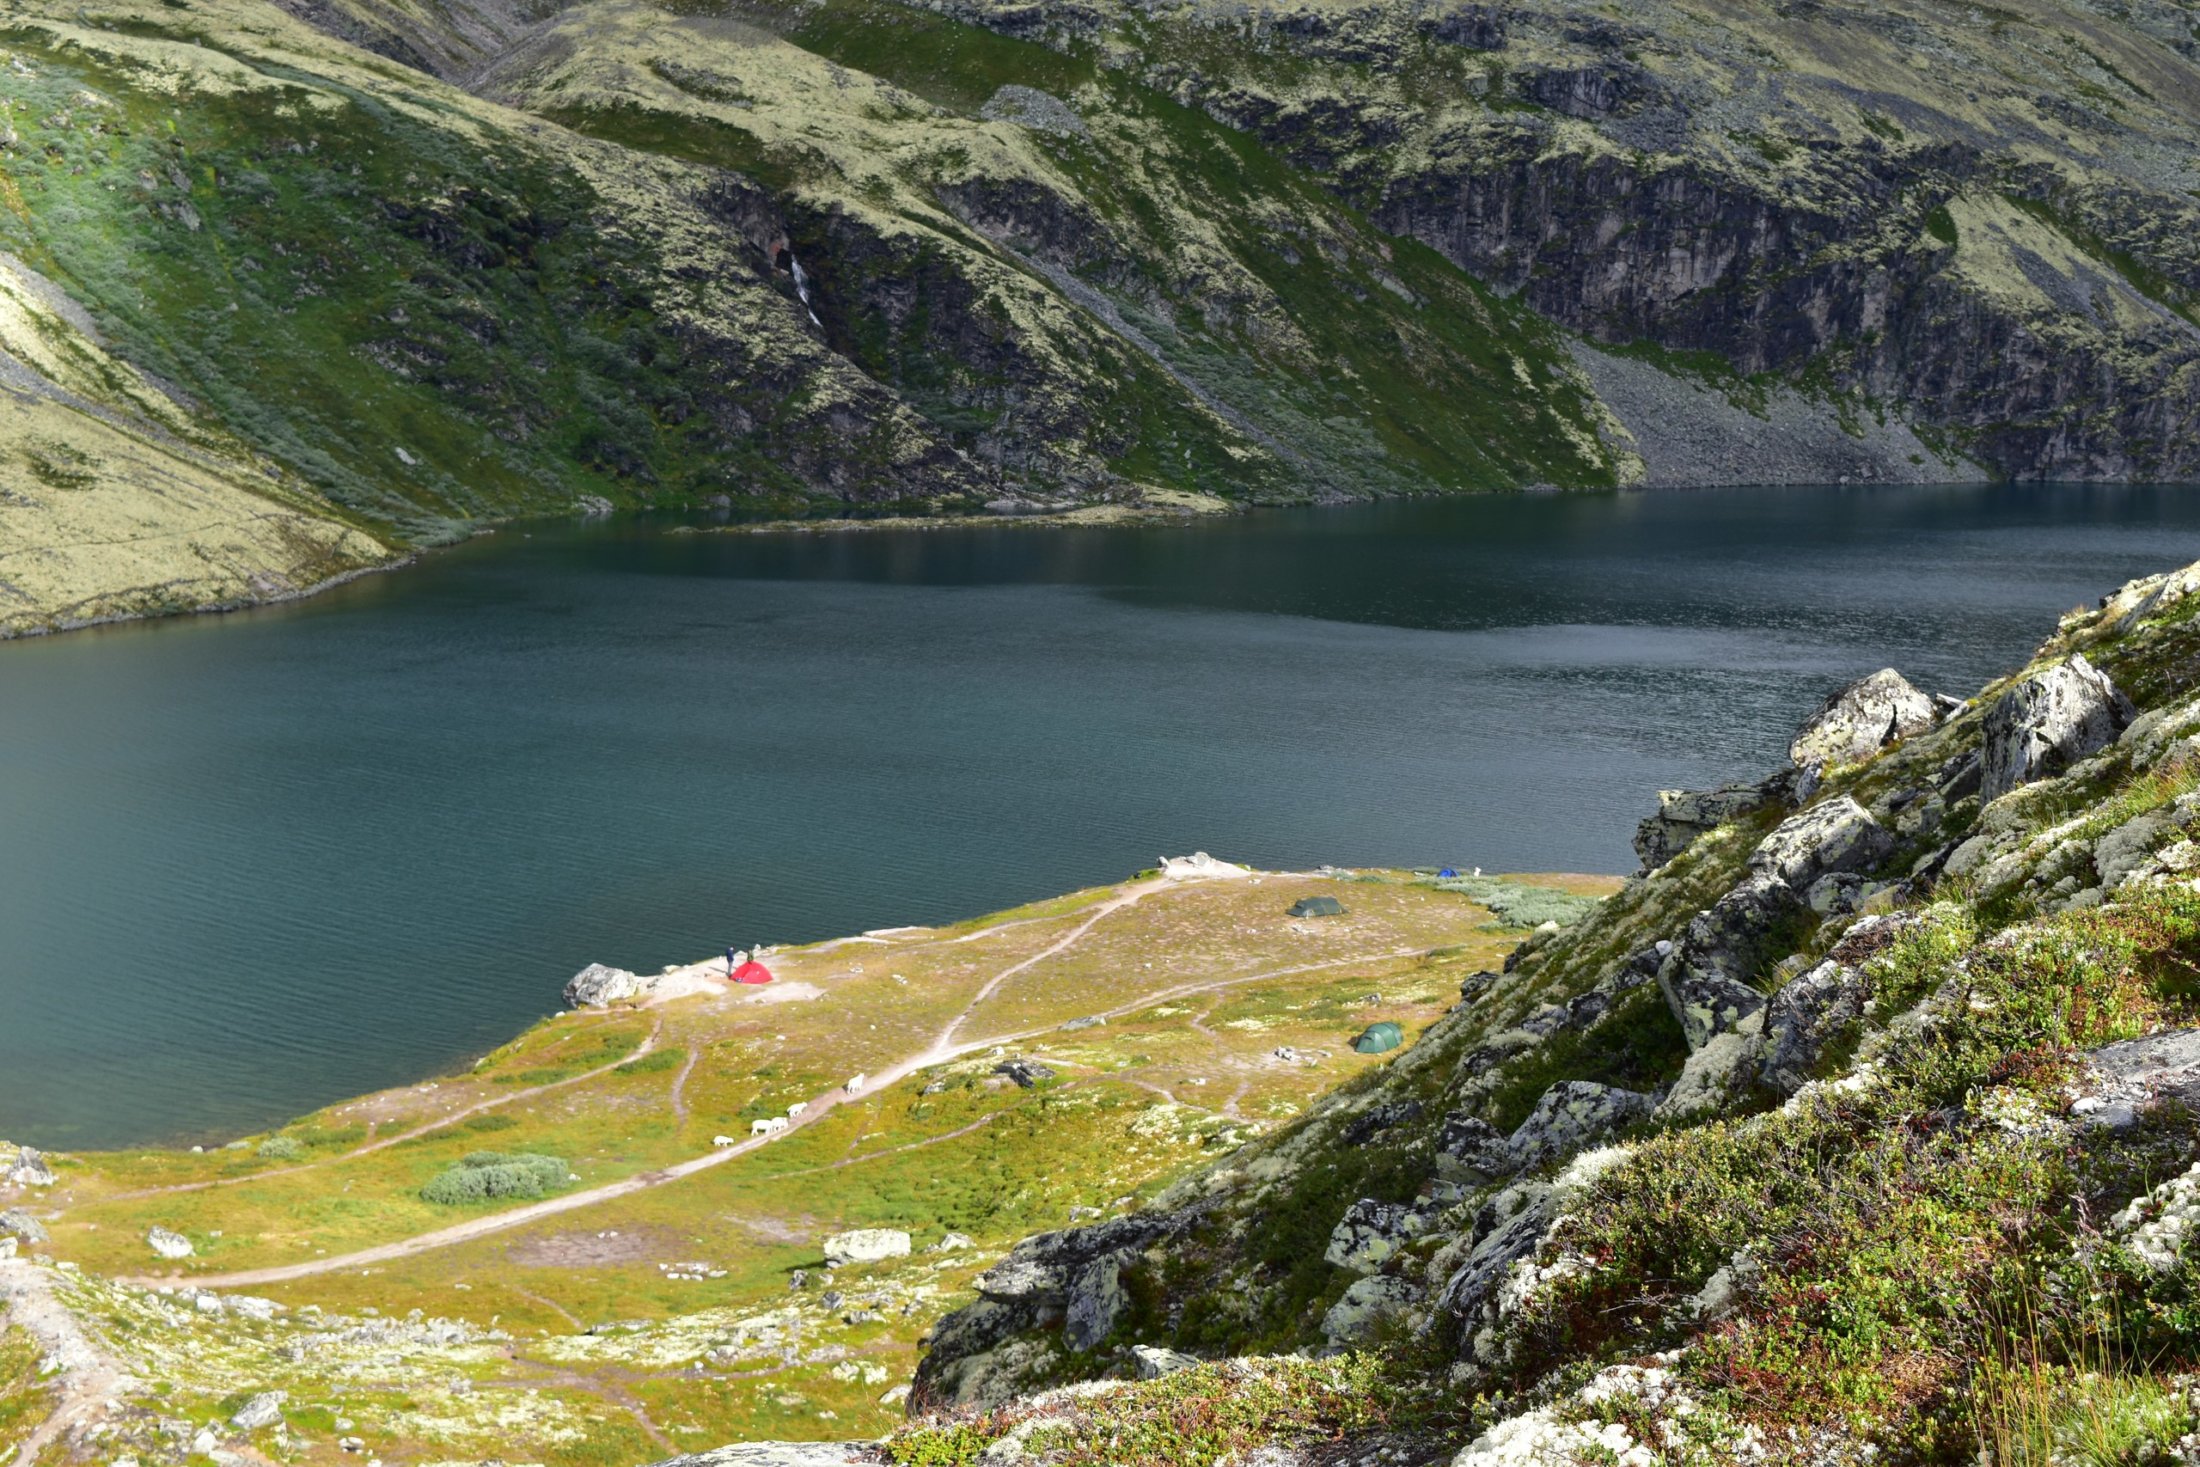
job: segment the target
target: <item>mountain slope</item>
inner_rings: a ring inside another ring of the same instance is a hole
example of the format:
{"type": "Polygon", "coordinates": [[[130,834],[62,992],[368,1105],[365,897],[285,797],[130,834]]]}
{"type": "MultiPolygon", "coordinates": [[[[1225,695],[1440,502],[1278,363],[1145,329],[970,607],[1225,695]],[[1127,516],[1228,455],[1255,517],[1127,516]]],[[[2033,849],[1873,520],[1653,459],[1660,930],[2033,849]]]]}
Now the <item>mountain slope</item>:
{"type": "MultiPolygon", "coordinates": [[[[0,30],[1,245],[78,306],[120,364],[172,386],[203,425],[267,461],[301,511],[403,552],[498,518],[574,506],[876,507],[1021,513],[1202,495],[1257,502],[1532,486],[2200,475],[2199,65],[2190,6],[2018,8],[1659,3],[1625,20],[1557,5],[1025,5],[854,0],[508,5],[498,0],[112,0],[62,11],[11,10],[0,30]]],[[[11,632],[141,603],[158,566],[108,583],[89,566],[18,602],[11,632]]],[[[0,514],[0,554],[38,556],[98,528],[56,523],[0,514]]],[[[311,573],[273,550],[248,557],[286,588],[311,573]]],[[[116,462],[116,494],[157,495],[150,471],[116,462]]],[[[254,568],[172,600],[232,599],[254,568]]]]}
{"type": "Polygon", "coordinates": [[[2200,1061],[2200,565],[2133,585],[2067,617],[2029,666],[1965,702],[1937,702],[1885,672],[1831,699],[1797,740],[1798,764],[1760,783],[1664,797],[1640,844],[1648,870],[1573,930],[1530,940],[1390,1065],[1124,1219],[1030,1239],[976,1281],[979,1300],[941,1323],[913,1399],[949,1419],[911,1431],[899,1459],[958,1461],[1011,1432],[1039,1462],[1170,1462],[1273,1446],[1268,1462],[1364,1460],[1311,1445],[1341,1432],[1368,1461],[1573,1462],[2187,1462],[2200,1424],[2189,1375],[2200,1355],[2193,1218],[2200,1061]],[[1348,1373],[1305,1376],[1319,1408],[1242,1407],[1246,1380],[1303,1369],[1287,1360],[1197,1364],[1288,1351],[1347,1352],[1348,1373]],[[1062,1380],[1151,1372],[1157,1360],[1184,1376],[1077,1397],[1032,1396],[1062,1380]],[[1209,1423],[1218,1435],[1168,1437],[1169,1423],[1209,1423]]]}

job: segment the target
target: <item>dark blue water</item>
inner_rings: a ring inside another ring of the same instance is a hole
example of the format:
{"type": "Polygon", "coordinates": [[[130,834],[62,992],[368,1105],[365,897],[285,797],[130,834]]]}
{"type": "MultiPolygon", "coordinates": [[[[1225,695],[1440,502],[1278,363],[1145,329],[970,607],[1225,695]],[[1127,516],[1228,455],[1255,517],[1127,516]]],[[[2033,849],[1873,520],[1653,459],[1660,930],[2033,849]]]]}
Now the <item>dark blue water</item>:
{"type": "Polygon", "coordinates": [[[1491,869],[1628,869],[1628,836],[1658,789],[1769,770],[1800,714],[1839,681],[1891,662],[1930,687],[1965,693],[2027,654],[2062,610],[2134,576],[2200,558],[2200,491],[1895,488],[1475,499],[1266,515],[1186,528],[1065,531],[1014,529],[797,536],[669,535],[649,524],[512,530],[292,608],[111,629],[0,647],[0,1135],[62,1147],[224,1137],[350,1093],[424,1075],[491,1045],[554,1006],[562,979],[592,959],[648,970],[722,947],[956,918],[1111,878],[1194,847],[1263,865],[1475,863],[1491,869]]]}

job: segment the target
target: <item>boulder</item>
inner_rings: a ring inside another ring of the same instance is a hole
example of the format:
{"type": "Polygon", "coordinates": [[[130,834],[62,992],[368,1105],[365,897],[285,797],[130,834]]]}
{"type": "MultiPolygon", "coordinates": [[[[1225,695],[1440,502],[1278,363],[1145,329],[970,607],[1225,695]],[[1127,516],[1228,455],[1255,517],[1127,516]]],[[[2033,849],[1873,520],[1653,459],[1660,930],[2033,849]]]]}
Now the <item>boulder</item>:
{"type": "Polygon", "coordinates": [[[1890,667],[1861,678],[1834,693],[1801,726],[1790,745],[1789,756],[1796,766],[1836,766],[1859,762],[1897,740],[1934,727],[1940,715],[1933,700],[1890,667]]]}
{"type": "Polygon", "coordinates": [[[1816,894],[1831,910],[1860,898],[1869,884],[1829,883],[1828,878],[1862,875],[1892,855],[1896,838],[1854,799],[1844,796],[1823,802],[1784,821],[1760,843],[1748,860],[1749,875],[1693,920],[1656,977],[1692,1051],[1700,1049],[1712,1038],[1755,1020],[1767,1000],[1752,984],[1769,960],[1784,955],[1774,949],[1804,919],[1817,920],[1810,898],[1816,894]]]}
{"type": "Polygon", "coordinates": [[[1038,1062],[1021,1058],[1011,1058],[1001,1062],[994,1067],[994,1073],[1007,1077],[1022,1089],[1034,1089],[1041,1081],[1054,1079],[1057,1073],[1050,1067],[1038,1062]]]}
{"type": "Polygon", "coordinates": [[[1395,1276],[1375,1275],[1356,1280],[1325,1313],[1320,1327],[1325,1339],[1332,1348],[1340,1348],[1364,1340],[1382,1320],[1406,1310],[1419,1300],[1420,1292],[1409,1280],[1395,1276]]]}
{"type": "Polygon", "coordinates": [[[18,1209],[0,1210],[0,1235],[11,1235],[29,1244],[43,1244],[49,1241],[48,1232],[39,1221],[26,1212],[18,1209]]]}
{"type": "Polygon", "coordinates": [[[750,1442],[724,1446],[711,1451],[664,1460],[655,1467],[856,1467],[877,1462],[876,1445],[868,1442],[839,1444],[818,1442],[750,1442]]]}
{"type": "Polygon", "coordinates": [[[1860,972],[1830,958],[1785,985],[1772,997],[1765,1011],[1758,1074],[1764,1084],[1784,1094],[1792,1094],[1809,1081],[1828,1048],[1860,1023],[1868,994],[1860,972]]]}
{"type": "Polygon", "coordinates": [[[893,1229],[858,1229],[829,1236],[824,1241],[823,1248],[826,1261],[834,1267],[882,1261],[889,1258],[909,1256],[911,1249],[911,1237],[907,1232],[893,1229]]]}
{"type": "Polygon", "coordinates": [[[1089,1351],[1109,1337],[1129,1304],[1129,1296],[1121,1281],[1122,1269],[1132,1256],[1127,1253],[1102,1255],[1078,1273],[1065,1302],[1063,1340],[1072,1350],[1089,1351]]]}
{"type": "Polygon", "coordinates": [[[1721,1109],[1744,1096],[1754,1075],[1761,1040],[1757,1030],[1760,1014],[1738,1028],[1719,1033],[1691,1053],[1683,1069],[1658,1106],[1655,1115],[1660,1121],[1693,1119],[1721,1109]]]}
{"type": "Polygon", "coordinates": [[[1406,1206],[1363,1198],[1350,1206],[1333,1231],[1323,1257],[1334,1266],[1365,1274],[1375,1273],[1411,1236],[1411,1212],[1406,1206]]]}
{"type": "Polygon", "coordinates": [[[1150,1380],[1196,1366],[1200,1363],[1197,1357],[1160,1347],[1148,1345],[1133,1345],[1131,1349],[1132,1364],[1137,1379],[1150,1380]]]}
{"type": "Polygon", "coordinates": [[[20,1185],[39,1186],[53,1186],[57,1180],[56,1175],[41,1153],[32,1147],[24,1146],[19,1148],[17,1157],[4,1177],[6,1181],[20,1185]]]}
{"type": "Polygon", "coordinates": [[[251,1431],[273,1425],[282,1420],[282,1407],[287,1400],[287,1394],[279,1389],[255,1394],[231,1417],[230,1425],[240,1431],[251,1431]]]}
{"type": "Polygon", "coordinates": [[[2136,709],[2112,681],[2081,654],[2016,684],[1989,709],[1982,724],[1981,800],[1988,803],[2027,783],[2061,774],[2080,760],[2108,746],[2133,720],[2136,709]]]}
{"type": "Polygon", "coordinates": [[[1818,804],[1787,819],[1767,835],[1748,859],[1750,871],[1774,877],[1799,892],[1828,874],[1865,872],[1892,854],[1896,838],[1853,798],[1844,795],[1818,804]]]}
{"type": "Polygon", "coordinates": [[[1376,1104],[1353,1117],[1340,1134],[1341,1145],[1358,1147],[1364,1145],[1377,1136],[1398,1126],[1418,1119],[1423,1113],[1422,1102],[1413,1099],[1376,1104]]]}
{"type": "Polygon", "coordinates": [[[1519,1164],[1505,1135],[1465,1110],[1447,1114],[1439,1129],[1435,1150],[1435,1171],[1441,1180],[1472,1186],[1484,1185],[1515,1172],[1519,1164]]]}
{"type": "Polygon", "coordinates": [[[656,980],[643,978],[632,972],[593,962],[568,981],[562,993],[567,1008],[602,1007],[642,996],[653,988],[656,980]]]}
{"type": "Polygon", "coordinates": [[[2135,1123],[2142,1112],[2168,1102],[2189,1109],[2200,1108],[2200,1029],[2184,1029],[2106,1045],[2085,1056],[2087,1076],[2071,1106],[2072,1114],[2092,1125],[2122,1130],[2135,1123]]]}
{"type": "Polygon", "coordinates": [[[191,1242],[181,1234],[165,1228],[156,1226],[149,1229],[146,1241],[153,1251],[163,1259],[180,1260],[193,1256],[195,1249],[191,1242]]]}
{"type": "Polygon", "coordinates": [[[0,1261],[12,1260],[17,1256],[21,1241],[15,1235],[0,1235],[0,1261]]]}
{"type": "Polygon", "coordinates": [[[1508,1147],[1520,1168],[1535,1167],[1570,1155],[1588,1144],[1651,1112],[1658,1104],[1658,1096],[1585,1081],[1564,1081],[1547,1089],[1530,1115],[1508,1139],[1508,1147]]]}
{"type": "Polygon", "coordinates": [[[1658,791],[1659,811],[1639,824],[1633,843],[1644,873],[1657,869],[1678,856],[1703,835],[1721,825],[1759,811],[1778,800],[1778,792],[1765,784],[1728,784],[1709,791],[1665,790],[1658,791]]]}

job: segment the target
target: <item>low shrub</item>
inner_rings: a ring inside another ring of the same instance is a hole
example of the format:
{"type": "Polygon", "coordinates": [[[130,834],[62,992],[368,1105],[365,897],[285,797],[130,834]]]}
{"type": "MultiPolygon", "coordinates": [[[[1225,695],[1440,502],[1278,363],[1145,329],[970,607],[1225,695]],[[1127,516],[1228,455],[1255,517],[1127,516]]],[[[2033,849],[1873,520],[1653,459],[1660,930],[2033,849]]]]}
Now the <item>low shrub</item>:
{"type": "Polygon", "coordinates": [[[277,1161],[289,1161],[299,1159],[304,1153],[304,1146],[296,1138],[288,1136],[273,1136],[262,1141],[257,1148],[257,1153],[261,1158],[277,1161]]]}
{"type": "Polygon", "coordinates": [[[540,1198],[564,1183],[568,1174],[565,1161],[555,1156],[525,1153],[508,1154],[484,1151],[470,1154],[421,1188],[422,1200],[441,1205],[460,1205],[492,1200],[540,1198]]]}

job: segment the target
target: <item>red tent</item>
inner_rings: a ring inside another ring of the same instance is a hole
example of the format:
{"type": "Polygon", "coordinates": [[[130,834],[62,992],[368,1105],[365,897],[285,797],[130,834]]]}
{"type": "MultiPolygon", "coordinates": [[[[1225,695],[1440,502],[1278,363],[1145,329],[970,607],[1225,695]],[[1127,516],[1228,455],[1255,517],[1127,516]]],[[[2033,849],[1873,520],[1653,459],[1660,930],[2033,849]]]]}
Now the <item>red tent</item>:
{"type": "Polygon", "coordinates": [[[732,973],[731,979],[734,983],[748,985],[762,985],[773,981],[773,974],[761,963],[752,960],[744,963],[732,973]]]}

